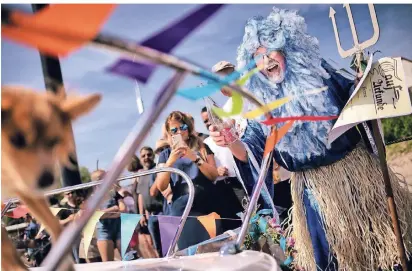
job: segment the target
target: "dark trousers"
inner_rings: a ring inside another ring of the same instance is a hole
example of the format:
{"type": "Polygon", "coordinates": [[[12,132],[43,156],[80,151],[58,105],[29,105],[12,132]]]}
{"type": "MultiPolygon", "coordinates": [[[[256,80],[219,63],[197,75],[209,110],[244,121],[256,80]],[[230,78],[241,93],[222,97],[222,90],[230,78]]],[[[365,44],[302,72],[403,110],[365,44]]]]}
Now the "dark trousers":
{"type": "Polygon", "coordinates": [[[241,219],[236,214],[243,211],[242,203],[242,199],[247,195],[243,188],[241,184],[236,177],[230,177],[220,181],[216,182],[217,194],[216,201],[218,204],[217,208],[219,215],[223,218],[231,218],[229,219],[221,219],[222,231],[232,230],[237,228],[241,226],[241,220],[229,220],[232,219],[241,219]]]}
{"type": "MultiPolygon", "coordinates": [[[[152,238],[154,247],[158,253],[160,258],[162,255],[162,250],[160,232],[158,218],[157,216],[149,216],[148,223],[148,230],[152,238]]],[[[161,213],[158,214],[161,215],[161,213]]]]}

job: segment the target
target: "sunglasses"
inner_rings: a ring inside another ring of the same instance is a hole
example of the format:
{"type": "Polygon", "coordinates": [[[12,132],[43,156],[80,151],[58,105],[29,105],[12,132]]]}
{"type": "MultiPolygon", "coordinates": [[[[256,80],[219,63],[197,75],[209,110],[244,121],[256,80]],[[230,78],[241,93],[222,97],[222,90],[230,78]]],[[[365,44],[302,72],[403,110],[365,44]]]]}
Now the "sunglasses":
{"type": "Polygon", "coordinates": [[[260,53],[253,56],[253,58],[256,64],[258,65],[263,61],[264,57],[271,59],[273,59],[270,56],[271,53],[277,51],[281,53],[283,56],[283,52],[281,51],[275,50],[271,50],[264,53],[260,53]]]}
{"type": "Polygon", "coordinates": [[[183,124],[179,127],[175,127],[170,129],[170,132],[173,134],[175,134],[179,131],[177,130],[183,131],[187,131],[188,129],[189,128],[187,124],[183,124]]]}

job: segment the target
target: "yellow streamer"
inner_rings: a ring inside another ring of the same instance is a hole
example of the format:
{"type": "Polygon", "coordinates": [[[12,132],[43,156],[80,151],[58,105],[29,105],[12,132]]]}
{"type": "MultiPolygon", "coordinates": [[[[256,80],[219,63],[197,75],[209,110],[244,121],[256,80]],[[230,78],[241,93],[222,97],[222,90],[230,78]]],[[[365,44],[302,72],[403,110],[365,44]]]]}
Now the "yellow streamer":
{"type": "Polygon", "coordinates": [[[253,119],[258,117],[275,109],[283,105],[293,99],[297,97],[302,96],[317,94],[322,92],[328,89],[327,85],[325,87],[314,89],[307,91],[306,91],[304,95],[288,96],[274,101],[266,105],[250,111],[243,114],[242,116],[245,118],[249,119],[253,119]]]}
{"type": "Polygon", "coordinates": [[[291,100],[291,98],[289,97],[286,97],[279,99],[272,102],[268,104],[264,107],[260,107],[258,108],[245,113],[242,115],[243,117],[249,119],[253,119],[260,116],[277,108],[283,105],[291,100]]]}
{"type": "MultiPolygon", "coordinates": [[[[228,117],[240,114],[242,112],[243,106],[243,98],[239,93],[233,92],[232,93],[232,107],[231,111],[227,112],[220,108],[214,106],[213,105],[212,110],[215,114],[221,118],[228,117]]],[[[236,81],[235,84],[239,86],[243,86],[252,75],[260,71],[260,68],[257,67],[248,72],[246,75],[236,81]]]]}

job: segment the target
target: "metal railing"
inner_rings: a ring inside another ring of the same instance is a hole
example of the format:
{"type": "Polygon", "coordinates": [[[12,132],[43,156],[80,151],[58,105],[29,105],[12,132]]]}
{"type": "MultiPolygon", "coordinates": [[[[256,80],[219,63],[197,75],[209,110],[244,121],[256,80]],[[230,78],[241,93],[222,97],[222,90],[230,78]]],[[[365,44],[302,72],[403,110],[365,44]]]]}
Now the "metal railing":
{"type": "MultiPolygon", "coordinates": [[[[187,182],[189,190],[189,198],[186,206],[183,213],[178,227],[175,235],[169,247],[166,257],[170,257],[175,249],[178,241],[182,232],[183,228],[192,207],[193,202],[194,198],[194,186],[192,181],[190,177],[185,173],[179,169],[167,167],[157,168],[149,170],[146,170],[117,179],[118,182],[142,176],[163,172],[168,172],[175,173],[181,176],[187,182]]],[[[45,196],[50,196],[62,193],[83,189],[93,187],[99,185],[103,183],[103,181],[95,181],[91,182],[52,190],[45,193],[45,196]]],[[[13,203],[16,203],[20,201],[19,198],[13,198],[8,200],[6,205],[2,212],[2,217],[7,211],[13,203]]],[[[69,244],[66,245],[70,246],[69,244]]]]}

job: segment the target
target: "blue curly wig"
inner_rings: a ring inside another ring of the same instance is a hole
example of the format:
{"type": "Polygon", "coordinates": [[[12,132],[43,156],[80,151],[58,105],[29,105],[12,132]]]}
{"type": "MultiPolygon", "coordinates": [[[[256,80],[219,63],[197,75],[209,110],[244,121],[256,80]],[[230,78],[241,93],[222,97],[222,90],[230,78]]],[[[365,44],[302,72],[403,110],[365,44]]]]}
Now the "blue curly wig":
{"type": "MultiPolygon", "coordinates": [[[[267,18],[260,16],[254,17],[248,20],[245,27],[245,33],[241,44],[238,49],[237,61],[238,69],[242,69],[253,59],[253,55],[259,47],[263,46],[270,50],[281,51],[285,57],[286,65],[286,73],[283,81],[277,84],[270,81],[261,73],[254,74],[247,83],[246,88],[253,93],[261,100],[267,103],[286,96],[297,95],[302,95],[311,90],[320,88],[325,86],[325,81],[331,77],[322,66],[318,40],[306,33],[306,24],[304,18],[297,14],[297,11],[274,9],[267,18]]],[[[307,122],[298,121],[294,123],[294,128],[277,144],[277,149],[284,152],[295,153],[298,159],[306,159],[313,155],[322,155],[330,147],[327,143],[327,135],[333,125],[333,121],[307,122]]],[[[298,97],[272,112],[277,117],[312,115],[337,115],[339,110],[328,96],[327,91],[322,93],[298,97]]]]}

